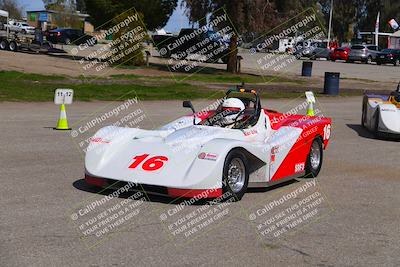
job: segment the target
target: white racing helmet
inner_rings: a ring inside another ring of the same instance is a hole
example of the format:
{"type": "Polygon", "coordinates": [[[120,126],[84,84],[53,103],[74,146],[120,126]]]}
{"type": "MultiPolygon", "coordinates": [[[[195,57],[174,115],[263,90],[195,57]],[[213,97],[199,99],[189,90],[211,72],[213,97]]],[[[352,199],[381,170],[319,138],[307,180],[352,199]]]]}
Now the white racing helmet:
{"type": "Polygon", "coordinates": [[[229,99],[225,99],[222,105],[222,109],[224,114],[224,118],[227,125],[231,124],[242,119],[243,117],[243,113],[241,113],[245,108],[244,104],[240,99],[236,98],[227,98],[229,99]]]}

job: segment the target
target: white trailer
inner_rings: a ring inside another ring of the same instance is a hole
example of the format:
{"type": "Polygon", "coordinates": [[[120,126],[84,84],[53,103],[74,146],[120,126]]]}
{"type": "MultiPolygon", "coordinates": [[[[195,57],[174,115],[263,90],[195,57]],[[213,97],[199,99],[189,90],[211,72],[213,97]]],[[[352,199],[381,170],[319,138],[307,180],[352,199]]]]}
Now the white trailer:
{"type": "MultiPolygon", "coordinates": [[[[28,50],[39,53],[40,52],[48,52],[52,47],[51,43],[44,41],[40,41],[36,40],[35,35],[31,34],[26,34],[15,32],[10,32],[9,27],[4,27],[1,22],[2,30],[0,27],[0,50],[9,50],[15,52],[19,50],[28,50]]],[[[6,18],[7,21],[7,25],[9,25],[9,12],[2,10],[0,10],[0,18],[6,18]]]]}

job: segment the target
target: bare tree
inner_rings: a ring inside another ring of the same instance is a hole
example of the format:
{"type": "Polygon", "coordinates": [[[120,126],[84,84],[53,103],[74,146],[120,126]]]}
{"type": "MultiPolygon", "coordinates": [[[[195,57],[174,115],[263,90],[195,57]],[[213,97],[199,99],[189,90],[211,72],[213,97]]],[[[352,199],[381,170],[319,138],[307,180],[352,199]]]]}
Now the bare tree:
{"type": "Polygon", "coordinates": [[[0,0],[0,9],[3,10],[8,11],[10,16],[10,18],[19,19],[23,18],[22,17],[23,11],[22,5],[21,7],[17,1],[18,0],[0,0]]]}

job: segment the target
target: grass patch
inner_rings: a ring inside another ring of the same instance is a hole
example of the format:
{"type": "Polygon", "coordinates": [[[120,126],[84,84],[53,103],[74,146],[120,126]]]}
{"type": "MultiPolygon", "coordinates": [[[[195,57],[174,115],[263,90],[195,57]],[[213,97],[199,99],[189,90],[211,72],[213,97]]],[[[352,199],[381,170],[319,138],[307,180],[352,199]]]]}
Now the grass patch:
{"type": "MultiPolygon", "coordinates": [[[[75,100],[84,101],[99,100],[110,101],[127,99],[136,96],[143,100],[175,100],[197,99],[218,98],[223,96],[221,90],[215,90],[201,86],[172,80],[164,80],[153,85],[146,85],[138,83],[118,83],[118,80],[111,84],[97,84],[88,82],[86,83],[72,83],[70,79],[62,76],[50,75],[27,74],[14,71],[0,71],[0,101],[21,101],[30,102],[53,101],[54,95],[54,90],[58,88],[70,88],[74,90],[74,96],[75,100]]],[[[294,98],[299,97],[299,92],[284,90],[274,91],[260,90],[259,93],[262,98],[294,98]]],[[[341,92],[341,96],[359,95],[359,92],[349,90],[341,92]]],[[[192,76],[204,81],[206,74],[201,74],[204,76],[192,76]]],[[[220,81],[226,81],[223,76],[220,81]]],[[[131,79],[136,79],[134,74],[131,79]]],[[[240,83],[236,79],[234,83],[240,83]]],[[[317,97],[322,95],[316,93],[317,97]]],[[[116,77],[125,77],[119,75],[116,77]]]]}
{"type": "Polygon", "coordinates": [[[16,71],[0,71],[0,81],[9,80],[16,80],[37,81],[51,81],[64,80],[68,79],[64,76],[54,75],[45,75],[28,73],[24,73],[16,71]]]}
{"type": "Polygon", "coordinates": [[[214,74],[206,74],[198,73],[191,75],[174,74],[173,76],[143,76],[131,74],[123,74],[111,75],[110,77],[114,79],[134,79],[132,80],[139,79],[157,80],[186,81],[195,81],[209,83],[230,83],[239,84],[243,82],[248,84],[263,83],[273,82],[276,83],[281,83],[283,82],[288,83],[303,84],[307,81],[292,79],[280,76],[273,76],[269,75],[263,76],[248,74],[233,74],[217,72],[214,74]]]}
{"type": "Polygon", "coordinates": [[[58,88],[69,88],[74,90],[74,96],[75,100],[87,101],[94,100],[106,100],[127,99],[132,97],[132,95],[137,95],[140,99],[151,100],[184,99],[207,98],[210,94],[210,90],[205,90],[199,87],[185,83],[177,83],[173,82],[150,86],[133,84],[108,84],[102,85],[86,83],[80,84],[71,84],[67,82],[65,78],[57,76],[50,76],[2,71],[0,74],[0,101],[25,101],[30,102],[53,101],[54,95],[54,90],[58,88]]]}
{"type": "Polygon", "coordinates": [[[113,74],[115,75],[110,75],[111,78],[116,79],[137,79],[143,77],[143,76],[132,74],[113,74]]]}
{"type": "Polygon", "coordinates": [[[218,73],[213,74],[202,74],[197,73],[190,76],[184,75],[176,75],[173,77],[177,80],[184,80],[195,81],[215,83],[234,83],[239,84],[243,82],[246,83],[255,83],[278,82],[301,83],[305,82],[300,80],[295,80],[279,76],[263,76],[248,74],[240,74],[218,73]]]}

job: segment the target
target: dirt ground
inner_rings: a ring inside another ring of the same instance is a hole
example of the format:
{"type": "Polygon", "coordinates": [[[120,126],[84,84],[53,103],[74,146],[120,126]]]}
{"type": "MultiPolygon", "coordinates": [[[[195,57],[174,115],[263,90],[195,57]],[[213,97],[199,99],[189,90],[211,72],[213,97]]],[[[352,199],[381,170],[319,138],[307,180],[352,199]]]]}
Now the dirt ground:
{"type": "MultiPolygon", "coordinates": [[[[138,68],[130,69],[105,67],[100,70],[93,68],[85,68],[87,61],[80,61],[85,54],[73,56],[69,53],[74,46],[63,46],[67,54],[37,54],[25,52],[14,53],[7,51],[0,51],[0,60],[1,58],[0,70],[12,70],[29,73],[63,75],[74,77],[101,78],[105,78],[111,75],[122,74],[131,74],[145,76],[173,76],[166,66],[168,60],[158,57],[156,51],[152,51],[152,57],[150,57],[151,68],[138,68]]],[[[314,61],[313,73],[313,77],[309,78],[300,76],[301,68],[301,61],[297,61],[293,65],[281,72],[261,72],[258,66],[253,63],[254,58],[249,58],[243,62],[243,71],[251,74],[280,76],[286,78],[298,79],[307,81],[307,87],[312,88],[323,88],[324,80],[324,71],[337,71],[341,73],[340,87],[347,90],[355,89],[360,90],[393,90],[398,81],[399,77],[400,68],[389,66],[383,66],[359,64],[348,64],[340,62],[321,61],[323,60],[314,61]]],[[[200,63],[200,67],[205,67],[216,70],[225,69],[225,64],[212,64],[200,63]]],[[[266,79],[265,86],[280,86],[280,84],[271,80],[266,79]]],[[[261,57],[264,53],[258,53],[257,56],[261,57]]],[[[300,87],[304,87],[304,85],[294,85],[300,87]]]]}

